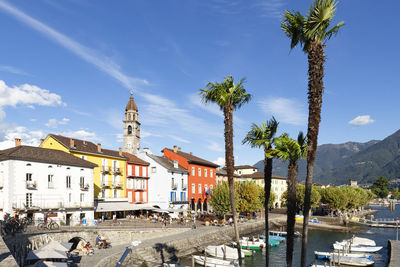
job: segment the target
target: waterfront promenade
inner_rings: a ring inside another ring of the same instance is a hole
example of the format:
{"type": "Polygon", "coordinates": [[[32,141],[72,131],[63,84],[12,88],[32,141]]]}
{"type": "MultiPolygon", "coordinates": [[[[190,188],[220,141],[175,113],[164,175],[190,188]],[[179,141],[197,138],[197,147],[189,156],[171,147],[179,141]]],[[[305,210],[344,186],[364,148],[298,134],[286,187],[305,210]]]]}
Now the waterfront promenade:
{"type": "Polygon", "coordinates": [[[389,240],[388,244],[390,249],[390,256],[389,263],[388,267],[399,267],[400,265],[400,241],[394,240],[389,240]]]}

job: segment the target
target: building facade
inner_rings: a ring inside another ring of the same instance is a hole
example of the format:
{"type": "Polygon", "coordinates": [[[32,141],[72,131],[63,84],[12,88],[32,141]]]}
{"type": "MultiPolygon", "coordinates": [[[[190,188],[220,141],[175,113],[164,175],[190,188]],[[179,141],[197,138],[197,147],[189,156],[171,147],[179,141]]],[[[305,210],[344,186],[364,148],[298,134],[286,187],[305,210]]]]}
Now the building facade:
{"type": "Polygon", "coordinates": [[[94,213],[93,182],[93,168],[98,166],[85,160],[76,157],[68,153],[61,151],[29,146],[21,146],[18,138],[16,142],[16,147],[0,151],[0,182],[1,186],[0,193],[0,207],[3,211],[12,214],[18,211],[24,216],[27,216],[35,220],[43,220],[45,216],[51,217],[59,223],[62,222],[68,225],[74,225],[78,223],[85,222],[93,225],[94,213]]]}
{"type": "Polygon", "coordinates": [[[127,192],[128,202],[131,204],[148,204],[149,177],[150,179],[148,169],[149,163],[127,152],[123,152],[123,154],[127,159],[126,167],[127,171],[127,192]]]}
{"type": "Polygon", "coordinates": [[[178,161],[174,161],[167,158],[153,155],[148,149],[146,152],[140,153],[140,157],[144,160],[150,163],[149,167],[150,177],[148,185],[149,185],[149,204],[152,206],[158,207],[162,209],[174,209],[187,210],[188,206],[188,174],[187,170],[178,164],[178,161]]]}
{"type": "MultiPolygon", "coordinates": [[[[123,213],[126,208],[125,202],[127,202],[126,187],[126,159],[122,153],[122,149],[116,151],[102,148],[100,143],[96,145],[89,141],[71,138],[60,135],[49,134],[41,143],[40,147],[63,151],[98,165],[94,168],[93,175],[93,190],[96,207],[98,207],[99,203],[109,202],[113,205],[107,205],[107,208],[102,208],[100,212],[118,212],[118,217],[124,217],[123,213]]],[[[107,216],[111,216],[111,214],[106,214],[107,216]]],[[[99,212],[96,208],[96,212],[99,212]]]]}
{"type": "Polygon", "coordinates": [[[187,153],[180,151],[182,150],[175,145],[173,149],[164,148],[163,151],[164,157],[168,158],[173,161],[176,160],[178,164],[188,171],[188,193],[189,205],[192,210],[208,211],[208,200],[210,192],[215,185],[216,181],[216,168],[220,166],[211,162],[195,156],[191,153],[187,153]]]}
{"type": "Polygon", "coordinates": [[[124,152],[126,152],[135,155],[140,152],[140,123],[138,119],[138,109],[132,95],[132,90],[131,95],[127,105],[125,109],[125,118],[123,121],[123,132],[124,152]]]}

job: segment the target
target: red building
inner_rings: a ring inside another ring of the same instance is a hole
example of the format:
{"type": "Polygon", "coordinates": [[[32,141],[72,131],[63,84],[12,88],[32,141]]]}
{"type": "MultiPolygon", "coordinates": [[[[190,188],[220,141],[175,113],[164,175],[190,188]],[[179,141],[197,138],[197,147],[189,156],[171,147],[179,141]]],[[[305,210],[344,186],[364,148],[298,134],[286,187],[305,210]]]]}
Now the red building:
{"type": "Polygon", "coordinates": [[[186,169],[189,173],[188,178],[188,196],[190,208],[194,210],[207,210],[207,200],[210,190],[215,186],[216,180],[216,168],[220,166],[211,162],[195,156],[191,153],[186,153],[181,151],[181,149],[175,146],[171,149],[166,148],[162,150],[164,157],[166,157],[173,161],[177,160],[179,165],[186,169]]]}
{"type": "Polygon", "coordinates": [[[132,154],[123,151],[123,155],[127,158],[127,167],[126,165],[127,173],[127,190],[126,188],[128,199],[129,204],[141,204],[148,203],[148,182],[149,176],[148,169],[149,163],[140,159],[132,154]]]}

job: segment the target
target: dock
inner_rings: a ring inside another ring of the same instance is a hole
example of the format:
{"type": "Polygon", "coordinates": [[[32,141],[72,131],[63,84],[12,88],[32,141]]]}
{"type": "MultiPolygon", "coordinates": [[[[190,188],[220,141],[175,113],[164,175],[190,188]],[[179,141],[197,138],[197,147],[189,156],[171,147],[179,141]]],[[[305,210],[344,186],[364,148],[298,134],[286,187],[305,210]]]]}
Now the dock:
{"type": "Polygon", "coordinates": [[[389,251],[389,262],[388,267],[396,267],[400,266],[400,241],[394,240],[390,240],[388,241],[389,251]]]}

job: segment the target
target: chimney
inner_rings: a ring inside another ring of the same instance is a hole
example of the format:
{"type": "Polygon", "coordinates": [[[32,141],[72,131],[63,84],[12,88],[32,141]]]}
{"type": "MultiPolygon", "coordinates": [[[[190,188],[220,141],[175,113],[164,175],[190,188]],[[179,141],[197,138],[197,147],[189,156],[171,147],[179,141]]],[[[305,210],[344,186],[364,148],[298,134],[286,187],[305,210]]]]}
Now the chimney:
{"type": "Polygon", "coordinates": [[[73,148],[75,147],[74,140],[73,138],[70,138],[70,147],[73,148]]]}
{"type": "Polygon", "coordinates": [[[175,145],[174,144],[173,149],[174,153],[178,152],[177,151],[177,146],[175,145]]]}
{"type": "Polygon", "coordinates": [[[181,152],[181,147],[178,147],[178,152],[181,152]]]}
{"type": "Polygon", "coordinates": [[[15,145],[16,147],[21,146],[21,139],[19,138],[15,138],[15,145]]]}
{"type": "Polygon", "coordinates": [[[40,139],[40,143],[41,145],[44,141],[44,139],[40,139]]]}
{"type": "Polygon", "coordinates": [[[97,145],[97,150],[100,154],[101,152],[101,145],[99,142],[97,145]]]}
{"type": "Polygon", "coordinates": [[[122,156],[122,148],[120,146],[119,151],[119,155],[122,156]]]}

